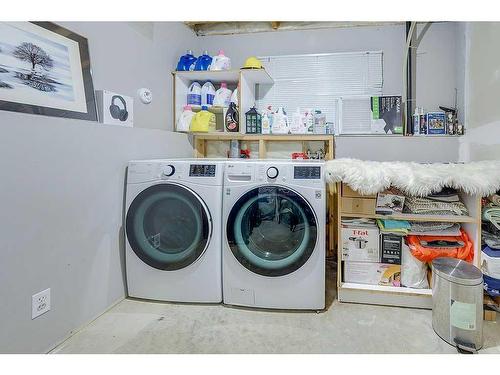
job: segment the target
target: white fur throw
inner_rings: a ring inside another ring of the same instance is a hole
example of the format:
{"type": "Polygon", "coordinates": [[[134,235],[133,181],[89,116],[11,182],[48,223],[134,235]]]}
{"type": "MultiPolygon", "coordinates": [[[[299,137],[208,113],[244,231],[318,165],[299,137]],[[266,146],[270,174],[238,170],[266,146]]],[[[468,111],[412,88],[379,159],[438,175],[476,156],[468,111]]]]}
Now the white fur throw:
{"type": "Polygon", "coordinates": [[[373,194],[384,191],[391,186],[398,188],[407,195],[424,196],[440,191],[444,187],[451,187],[472,195],[488,196],[500,190],[500,161],[483,161],[466,163],[448,164],[435,163],[431,164],[421,164],[413,162],[384,162],[366,161],[345,158],[332,160],[326,163],[326,179],[328,183],[342,182],[347,184],[354,190],[365,195],[373,194]]]}

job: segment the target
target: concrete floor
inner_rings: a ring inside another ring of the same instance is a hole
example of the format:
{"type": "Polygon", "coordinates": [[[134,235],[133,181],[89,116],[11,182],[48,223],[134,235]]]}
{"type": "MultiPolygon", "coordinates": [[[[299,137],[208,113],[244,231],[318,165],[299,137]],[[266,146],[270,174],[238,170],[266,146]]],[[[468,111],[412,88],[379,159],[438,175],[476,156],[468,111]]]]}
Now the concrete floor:
{"type": "MultiPolygon", "coordinates": [[[[256,310],[210,305],[176,304],[127,299],[121,302],[53,350],[52,353],[456,353],[455,349],[443,341],[434,333],[431,323],[431,311],[427,310],[351,304],[342,304],[335,300],[333,288],[328,288],[327,299],[329,309],[323,313],[256,310]]],[[[484,328],[485,344],[481,353],[500,353],[500,322],[485,322],[484,328]]]]}

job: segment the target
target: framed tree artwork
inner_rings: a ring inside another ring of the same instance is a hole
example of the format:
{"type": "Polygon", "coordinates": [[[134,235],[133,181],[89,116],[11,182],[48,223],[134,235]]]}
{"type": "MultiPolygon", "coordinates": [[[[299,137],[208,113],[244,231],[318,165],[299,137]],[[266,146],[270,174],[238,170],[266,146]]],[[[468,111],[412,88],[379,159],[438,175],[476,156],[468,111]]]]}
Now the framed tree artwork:
{"type": "Polygon", "coordinates": [[[0,110],[4,110],[60,117],[97,121],[97,115],[93,85],[90,67],[90,62],[87,39],[69,30],[50,22],[0,22],[0,110]]]}

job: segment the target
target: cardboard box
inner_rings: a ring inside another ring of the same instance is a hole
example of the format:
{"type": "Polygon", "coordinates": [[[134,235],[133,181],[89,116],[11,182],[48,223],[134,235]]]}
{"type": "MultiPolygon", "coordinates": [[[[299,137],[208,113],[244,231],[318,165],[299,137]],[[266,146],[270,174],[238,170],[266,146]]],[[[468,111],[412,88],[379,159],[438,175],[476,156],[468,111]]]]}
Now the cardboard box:
{"type": "Polygon", "coordinates": [[[372,114],[371,127],[371,132],[374,134],[403,134],[403,113],[402,96],[380,96],[378,97],[371,97],[371,110],[372,114]]]}
{"type": "Polygon", "coordinates": [[[380,262],[379,241],[379,235],[380,233],[378,227],[355,227],[343,226],[341,230],[342,240],[342,261],[349,261],[372,262],[380,262]]]}
{"type": "Polygon", "coordinates": [[[401,266],[399,265],[379,263],[357,262],[349,262],[344,262],[344,282],[375,285],[392,286],[400,287],[401,271],[401,266]]]}
{"type": "Polygon", "coordinates": [[[446,127],[446,116],[445,112],[430,112],[426,114],[427,120],[427,135],[443,135],[447,134],[446,127]]]}
{"type": "Polygon", "coordinates": [[[106,90],[95,90],[99,122],[110,125],[117,125],[127,127],[133,127],[133,119],[134,115],[133,106],[134,98],[106,90]]]}
{"type": "Polygon", "coordinates": [[[376,198],[376,194],[372,195],[362,195],[356,191],[352,189],[346,184],[342,184],[342,196],[346,197],[359,198],[376,198]]]}
{"type": "Polygon", "coordinates": [[[375,214],[375,210],[376,200],[368,198],[356,198],[342,197],[342,213],[364,214],[371,215],[375,214]]]}
{"type": "Polygon", "coordinates": [[[496,311],[488,309],[485,309],[484,312],[484,320],[487,321],[496,321],[496,311]]]}
{"type": "Polygon", "coordinates": [[[387,233],[382,233],[380,236],[380,244],[381,262],[391,264],[401,264],[402,249],[403,243],[403,236],[395,234],[387,233]]]}

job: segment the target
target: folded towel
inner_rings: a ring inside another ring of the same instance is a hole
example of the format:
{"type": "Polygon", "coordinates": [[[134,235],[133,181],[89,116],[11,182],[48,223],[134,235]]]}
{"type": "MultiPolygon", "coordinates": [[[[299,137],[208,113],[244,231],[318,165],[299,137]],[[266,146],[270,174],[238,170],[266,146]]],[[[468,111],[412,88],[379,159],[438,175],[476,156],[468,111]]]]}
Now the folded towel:
{"type": "Polygon", "coordinates": [[[484,221],[486,221],[490,222],[493,226],[499,230],[500,230],[500,207],[497,206],[490,203],[484,207],[483,208],[482,213],[482,217],[484,221]]]}
{"type": "Polygon", "coordinates": [[[405,202],[405,212],[414,214],[431,215],[454,215],[463,216],[468,215],[468,211],[465,205],[461,202],[444,202],[434,201],[430,199],[410,196],[407,196],[405,202]]]}

